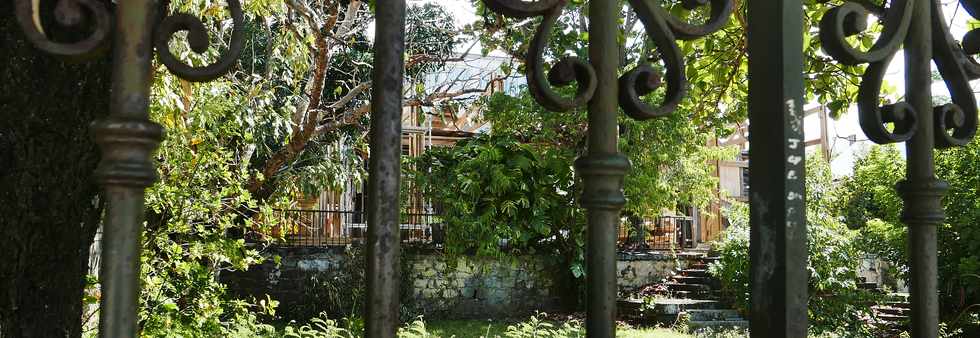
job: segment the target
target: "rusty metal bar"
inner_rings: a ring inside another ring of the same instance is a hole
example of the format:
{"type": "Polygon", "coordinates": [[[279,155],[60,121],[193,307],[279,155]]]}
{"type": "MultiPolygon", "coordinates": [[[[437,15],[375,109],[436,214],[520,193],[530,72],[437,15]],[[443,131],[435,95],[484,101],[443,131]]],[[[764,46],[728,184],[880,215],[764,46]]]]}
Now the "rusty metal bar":
{"type": "Polygon", "coordinates": [[[99,333],[101,337],[137,337],[137,331],[140,265],[140,242],[144,213],[144,190],[156,180],[156,171],[149,157],[162,138],[163,128],[149,120],[148,102],[152,80],[151,61],[153,56],[150,19],[154,16],[155,1],[120,1],[116,11],[116,30],[114,34],[113,79],[110,113],[107,118],[92,124],[93,135],[101,150],[102,159],[95,173],[96,180],[103,186],[107,207],[104,223],[104,236],[100,277],[103,296],[101,300],[99,333]]]}
{"type": "Polygon", "coordinates": [[[588,154],[576,161],[576,168],[584,179],[584,190],[581,199],[582,206],[587,209],[587,304],[586,333],[589,338],[615,338],[615,303],[617,292],[615,263],[617,231],[620,221],[620,211],[625,203],[623,188],[623,178],[629,167],[629,161],[618,152],[618,106],[619,44],[618,40],[620,9],[619,2],[615,0],[594,0],[589,3],[589,57],[596,74],[596,91],[588,105],[588,154]]]}
{"type": "Polygon", "coordinates": [[[905,39],[906,99],[917,115],[917,129],[906,145],[908,160],[906,180],[899,183],[897,189],[906,203],[902,219],[909,228],[910,260],[910,293],[912,338],[938,337],[937,226],[943,222],[944,215],[941,199],[947,185],[935,177],[933,150],[935,146],[931,85],[933,81],[931,69],[933,53],[931,18],[931,0],[915,0],[909,29],[905,39]]]}
{"type": "Polygon", "coordinates": [[[399,253],[400,249],[399,212],[402,98],[404,63],[405,33],[405,15],[406,5],[404,0],[379,1],[375,7],[376,21],[371,125],[370,130],[370,148],[368,193],[367,290],[365,325],[365,336],[369,338],[395,338],[398,323],[399,287],[399,253]]]}
{"type": "Polygon", "coordinates": [[[802,4],[800,0],[748,1],[749,107],[751,149],[749,161],[750,182],[751,262],[750,333],[752,337],[807,337],[807,252],[804,181],[803,94],[802,39],[803,35],[802,4]]]}

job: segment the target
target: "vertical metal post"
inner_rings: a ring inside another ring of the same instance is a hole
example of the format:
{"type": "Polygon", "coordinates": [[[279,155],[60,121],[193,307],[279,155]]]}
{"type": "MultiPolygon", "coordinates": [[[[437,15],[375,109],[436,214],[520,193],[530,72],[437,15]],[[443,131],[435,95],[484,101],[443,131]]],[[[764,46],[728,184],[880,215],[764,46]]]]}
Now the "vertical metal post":
{"type": "Polygon", "coordinates": [[[914,136],[906,144],[908,159],[906,180],[899,183],[897,188],[905,202],[902,219],[909,228],[910,260],[911,326],[913,338],[938,337],[937,238],[937,226],[943,222],[944,215],[941,199],[947,188],[946,183],[935,178],[933,151],[935,145],[931,93],[932,76],[931,71],[933,48],[931,26],[931,0],[917,0],[914,6],[908,33],[905,40],[906,99],[916,113],[918,122],[914,136]]]}
{"type": "Polygon", "coordinates": [[[400,245],[399,219],[400,209],[399,200],[402,99],[404,60],[405,0],[387,0],[378,2],[375,8],[376,13],[375,46],[370,137],[370,151],[368,189],[367,298],[365,322],[366,326],[365,336],[369,338],[394,338],[398,323],[399,285],[399,257],[400,245]]]}
{"type": "Polygon", "coordinates": [[[807,337],[807,253],[804,180],[804,154],[802,95],[802,36],[802,4],[800,0],[748,1],[749,95],[750,140],[751,144],[749,166],[750,170],[751,268],[751,299],[750,328],[752,337],[807,337]]]}
{"type": "Polygon", "coordinates": [[[101,150],[102,159],[95,173],[96,178],[103,187],[107,206],[104,224],[101,276],[102,294],[99,333],[101,337],[137,337],[137,332],[141,235],[144,218],[144,190],[156,180],[156,171],[150,157],[162,138],[163,128],[149,120],[148,102],[152,80],[151,61],[153,55],[151,34],[152,28],[151,21],[156,3],[149,0],[120,1],[116,11],[116,28],[114,41],[112,98],[109,117],[92,124],[92,133],[101,150]]]}
{"type": "Polygon", "coordinates": [[[620,221],[620,211],[625,203],[623,188],[623,178],[629,167],[629,161],[618,152],[618,99],[619,47],[618,43],[620,8],[617,0],[592,0],[589,5],[590,22],[589,27],[589,57],[597,77],[596,91],[588,106],[588,154],[576,161],[576,168],[584,180],[584,190],[581,199],[582,206],[587,209],[587,306],[586,329],[589,338],[615,338],[615,300],[617,292],[615,262],[617,229],[620,221]]]}

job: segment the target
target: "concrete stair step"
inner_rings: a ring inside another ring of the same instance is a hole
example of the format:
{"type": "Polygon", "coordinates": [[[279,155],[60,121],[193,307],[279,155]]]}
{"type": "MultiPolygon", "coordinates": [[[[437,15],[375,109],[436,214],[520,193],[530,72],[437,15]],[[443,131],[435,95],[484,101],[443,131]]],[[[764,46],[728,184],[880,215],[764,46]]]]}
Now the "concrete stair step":
{"type": "Polygon", "coordinates": [[[720,305],[719,301],[695,299],[682,298],[667,298],[655,300],[654,308],[656,312],[662,315],[676,315],[682,312],[698,310],[708,310],[717,309],[720,305]]]}
{"type": "Polygon", "coordinates": [[[714,256],[706,256],[700,259],[702,260],[702,261],[707,263],[719,261],[721,258],[722,257],[714,256]]]}
{"type": "Polygon", "coordinates": [[[900,302],[905,303],[909,302],[909,294],[907,293],[890,293],[886,296],[888,300],[894,302],[900,302]]]}
{"type": "Polygon", "coordinates": [[[706,255],[705,253],[699,252],[684,252],[677,254],[677,257],[681,259],[698,260],[702,259],[707,256],[706,255]]]}
{"type": "Polygon", "coordinates": [[[709,274],[707,269],[684,269],[678,273],[684,276],[699,277],[709,277],[710,279],[710,274],[709,274]]]}
{"type": "Polygon", "coordinates": [[[907,309],[911,309],[911,307],[910,303],[906,302],[896,301],[886,301],[888,302],[883,302],[882,305],[899,308],[907,309]]]}
{"type": "Polygon", "coordinates": [[[720,305],[719,301],[711,300],[680,298],[664,298],[660,299],[656,299],[652,305],[652,311],[649,310],[649,305],[642,300],[636,299],[617,299],[617,311],[619,315],[626,317],[654,316],[667,317],[672,321],[678,314],[683,312],[718,309],[720,305]]]}
{"type": "Polygon", "coordinates": [[[737,311],[729,309],[694,309],[686,311],[690,321],[734,321],[745,320],[738,313],[737,311]]]}
{"type": "Polygon", "coordinates": [[[706,292],[711,290],[710,286],[703,284],[674,283],[669,282],[665,284],[669,290],[674,291],[687,291],[702,292],[706,292]]]}
{"type": "Polygon", "coordinates": [[[664,296],[674,298],[696,299],[711,300],[716,300],[720,299],[720,295],[711,292],[703,291],[669,291],[661,294],[664,296]]]}
{"type": "Polygon", "coordinates": [[[688,276],[678,275],[669,278],[678,283],[693,284],[703,284],[707,285],[711,283],[708,277],[700,276],[688,276]]]}
{"type": "Polygon", "coordinates": [[[909,308],[896,307],[888,306],[873,306],[872,309],[875,312],[880,314],[903,315],[907,315],[911,312],[909,308]]]}
{"type": "Polygon", "coordinates": [[[677,298],[692,299],[696,296],[696,293],[691,291],[675,291],[671,292],[668,292],[670,295],[677,298]]]}
{"type": "Polygon", "coordinates": [[[720,321],[692,321],[688,323],[688,327],[693,330],[697,330],[706,328],[717,329],[744,329],[749,327],[749,321],[742,319],[744,320],[720,321]]]}
{"type": "Polygon", "coordinates": [[[880,320],[887,322],[904,322],[908,320],[909,316],[905,315],[885,314],[879,314],[875,316],[880,320]]]}

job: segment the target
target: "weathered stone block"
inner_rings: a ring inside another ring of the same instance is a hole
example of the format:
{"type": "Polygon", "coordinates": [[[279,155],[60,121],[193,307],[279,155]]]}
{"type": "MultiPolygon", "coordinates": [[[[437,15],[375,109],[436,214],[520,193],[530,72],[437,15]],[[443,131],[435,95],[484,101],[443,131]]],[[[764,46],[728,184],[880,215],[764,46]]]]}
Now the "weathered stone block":
{"type": "Polygon", "coordinates": [[[437,274],[435,270],[431,268],[430,268],[423,271],[422,271],[421,275],[424,277],[432,277],[436,275],[437,274]]]}
{"type": "Polygon", "coordinates": [[[428,287],[429,287],[429,281],[424,279],[415,279],[413,282],[413,288],[417,290],[424,289],[428,287]]]}

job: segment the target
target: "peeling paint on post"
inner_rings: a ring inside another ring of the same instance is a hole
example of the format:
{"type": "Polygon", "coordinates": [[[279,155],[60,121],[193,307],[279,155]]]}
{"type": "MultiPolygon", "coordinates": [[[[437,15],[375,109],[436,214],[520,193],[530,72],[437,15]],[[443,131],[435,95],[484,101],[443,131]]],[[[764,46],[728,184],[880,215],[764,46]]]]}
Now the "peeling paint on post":
{"type": "Polygon", "coordinates": [[[369,338],[394,338],[398,325],[400,255],[399,208],[402,99],[404,64],[405,0],[378,1],[375,8],[376,22],[383,23],[376,26],[371,120],[368,189],[368,230],[366,275],[367,291],[365,325],[365,336],[369,338]]]}
{"type": "Polygon", "coordinates": [[[751,263],[751,337],[805,337],[807,332],[807,283],[806,260],[807,256],[804,179],[805,153],[803,140],[802,85],[802,5],[800,0],[771,0],[748,2],[749,85],[750,149],[751,263]]]}

